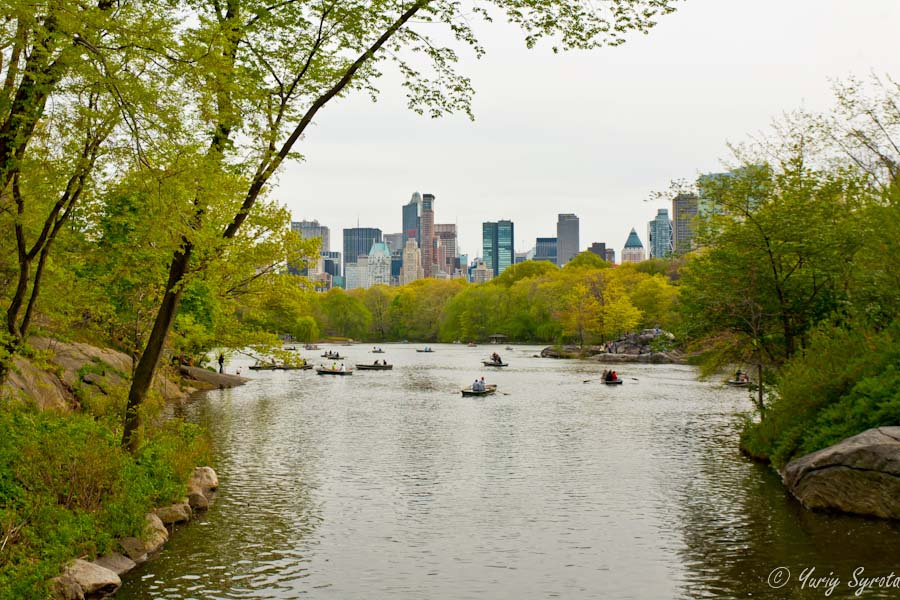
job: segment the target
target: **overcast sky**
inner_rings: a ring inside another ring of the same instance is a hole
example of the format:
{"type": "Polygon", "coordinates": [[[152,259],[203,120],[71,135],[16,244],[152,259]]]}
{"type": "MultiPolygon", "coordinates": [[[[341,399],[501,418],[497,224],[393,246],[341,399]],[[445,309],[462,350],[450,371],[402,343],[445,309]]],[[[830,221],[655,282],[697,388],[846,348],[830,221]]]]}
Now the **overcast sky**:
{"type": "Polygon", "coordinates": [[[699,173],[722,170],[722,160],[728,158],[727,142],[739,142],[767,128],[774,117],[793,109],[823,110],[832,105],[831,80],[873,73],[900,77],[900,2],[895,0],[685,0],[676,13],[663,18],[647,36],[635,34],[622,47],[554,55],[546,48],[526,49],[519,31],[501,22],[478,28],[488,55],[479,61],[466,59],[461,66],[476,88],[474,123],[463,115],[436,120],[410,113],[395,79],[385,76],[379,101],[373,104],[365,95],[348,98],[324,108],[298,148],[307,160],[284,166],[273,195],[288,206],[294,219],[317,219],[331,229],[332,250],[341,250],[341,229],[359,224],[391,233],[401,231],[401,208],[415,191],[435,194],[436,223],[459,223],[460,250],[471,258],[481,255],[481,222],[506,218],[514,220],[516,251],[531,249],[536,237],[555,236],[556,213],[571,212],[580,216],[582,250],[597,240],[616,250],[617,261],[632,226],[646,245],[646,224],[666,202],[647,201],[652,192],[664,191],[672,179],[694,179],[699,173]]]}

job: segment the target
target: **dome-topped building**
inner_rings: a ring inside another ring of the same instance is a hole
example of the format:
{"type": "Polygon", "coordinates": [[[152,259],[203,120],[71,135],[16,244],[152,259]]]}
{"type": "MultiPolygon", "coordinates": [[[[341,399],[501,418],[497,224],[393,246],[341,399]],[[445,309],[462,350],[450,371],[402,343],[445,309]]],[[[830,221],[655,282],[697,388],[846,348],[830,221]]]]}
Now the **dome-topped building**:
{"type": "Polygon", "coordinates": [[[646,257],[644,247],[635,229],[633,227],[626,241],[622,254],[622,262],[642,262],[646,257]]]}

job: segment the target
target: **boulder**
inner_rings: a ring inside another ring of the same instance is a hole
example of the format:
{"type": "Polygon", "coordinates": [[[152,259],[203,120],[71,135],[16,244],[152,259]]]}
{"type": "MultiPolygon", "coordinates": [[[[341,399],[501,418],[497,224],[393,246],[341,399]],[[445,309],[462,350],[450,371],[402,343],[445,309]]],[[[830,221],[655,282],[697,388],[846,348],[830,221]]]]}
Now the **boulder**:
{"type": "Polygon", "coordinates": [[[208,467],[196,467],[188,485],[189,489],[199,489],[206,493],[217,489],[219,484],[217,475],[213,469],[208,467]]]}
{"type": "Polygon", "coordinates": [[[900,427],[881,427],[871,429],[826,448],[794,460],[785,467],[782,473],[783,480],[788,489],[806,508],[831,510],[900,520],[900,427]]]}
{"type": "Polygon", "coordinates": [[[144,546],[147,553],[152,553],[158,550],[168,539],[168,531],[159,517],[156,514],[150,513],[145,516],[146,520],[144,546]]]}
{"type": "Polygon", "coordinates": [[[52,600],[84,600],[84,592],[81,587],[75,579],[69,575],[64,575],[50,579],[50,591],[52,600]]]}
{"type": "Polygon", "coordinates": [[[127,537],[119,540],[119,544],[126,556],[137,564],[141,564],[147,560],[147,550],[144,543],[141,539],[134,537],[127,537]]]}
{"type": "Polygon", "coordinates": [[[80,559],[76,559],[67,565],[65,574],[72,578],[80,587],[85,595],[104,595],[114,593],[121,585],[121,581],[118,575],[112,571],[101,566],[80,559]]]}
{"type": "Polygon", "coordinates": [[[209,507],[209,500],[200,488],[189,488],[188,493],[188,504],[192,510],[207,510],[209,507]]]}
{"type": "Polygon", "coordinates": [[[165,507],[158,508],[154,511],[163,524],[170,525],[176,523],[189,521],[191,517],[191,508],[187,502],[173,504],[165,507]]]}
{"type": "Polygon", "coordinates": [[[120,576],[136,567],[136,562],[129,558],[119,553],[109,553],[95,560],[94,563],[111,571],[120,576]]]}

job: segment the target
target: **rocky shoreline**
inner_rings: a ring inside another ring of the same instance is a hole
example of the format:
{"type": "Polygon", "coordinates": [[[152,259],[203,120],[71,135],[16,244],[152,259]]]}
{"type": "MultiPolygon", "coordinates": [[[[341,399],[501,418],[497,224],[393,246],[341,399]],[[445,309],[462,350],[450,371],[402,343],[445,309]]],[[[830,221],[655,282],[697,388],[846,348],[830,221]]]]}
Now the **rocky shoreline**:
{"type": "Polygon", "coordinates": [[[121,551],[104,555],[91,562],[80,559],[76,559],[67,564],[63,574],[50,580],[53,600],[81,600],[104,597],[115,593],[121,585],[121,576],[147,560],[168,541],[170,534],[167,526],[189,521],[197,511],[208,510],[219,484],[217,475],[211,467],[197,467],[188,484],[188,496],[178,503],[157,509],[146,515],[145,536],[124,538],[118,541],[121,551]]]}

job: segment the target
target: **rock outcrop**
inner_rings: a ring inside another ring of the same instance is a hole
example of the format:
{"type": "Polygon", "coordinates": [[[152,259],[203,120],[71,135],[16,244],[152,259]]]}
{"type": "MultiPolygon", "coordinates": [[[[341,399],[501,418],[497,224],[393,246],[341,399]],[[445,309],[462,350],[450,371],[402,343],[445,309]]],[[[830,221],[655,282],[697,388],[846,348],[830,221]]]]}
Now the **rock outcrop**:
{"type": "Polygon", "coordinates": [[[576,345],[554,346],[547,347],[542,350],[541,357],[558,358],[588,358],[599,362],[615,364],[620,363],[638,363],[659,364],[672,363],[681,364],[687,362],[681,352],[672,349],[661,351],[671,345],[674,337],[670,332],[654,329],[647,329],[638,333],[628,334],[618,339],[602,345],[594,345],[581,347],[576,345]]]}
{"type": "MultiPolygon", "coordinates": [[[[23,358],[17,358],[7,381],[0,390],[14,398],[33,401],[40,409],[67,410],[78,405],[78,398],[97,394],[108,395],[117,391],[124,394],[132,368],[132,359],[126,354],[110,349],[77,342],[66,342],[40,337],[31,337],[28,342],[30,346],[43,354],[45,363],[39,365],[23,358]]],[[[153,388],[166,400],[179,400],[186,397],[186,392],[167,376],[165,369],[160,369],[153,381],[153,388]]]]}
{"type": "Polygon", "coordinates": [[[794,460],[783,469],[782,476],[785,484],[790,491],[806,508],[831,510],[900,520],[900,427],[882,427],[868,430],[829,447],[794,460]]]}
{"type": "Polygon", "coordinates": [[[179,372],[184,376],[202,384],[206,387],[213,389],[222,389],[235,387],[251,380],[237,375],[227,374],[221,374],[207,369],[182,365],[179,372]]]}

